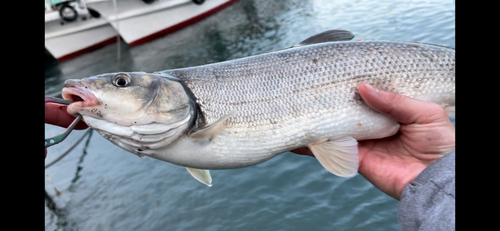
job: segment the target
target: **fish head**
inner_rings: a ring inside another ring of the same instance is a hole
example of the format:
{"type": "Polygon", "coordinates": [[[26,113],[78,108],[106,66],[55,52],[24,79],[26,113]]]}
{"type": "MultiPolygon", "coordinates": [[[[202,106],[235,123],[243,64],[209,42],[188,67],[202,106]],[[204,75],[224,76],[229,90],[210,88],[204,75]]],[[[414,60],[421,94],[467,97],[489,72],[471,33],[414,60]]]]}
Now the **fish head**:
{"type": "Polygon", "coordinates": [[[103,74],[78,80],[70,79],[65,82],[62,92],[62,97],[67,100],[74,101],[67,108],[68,113],[74,115],[80,114],[85,122],[104,137],[124,149],[142,157],[153,151],[168,145],[174,140],[187,131],[193,116],[193,108],[189,97],[180,83],[160,75],[141,72],[129,72],[125,73],[115,73],[103,74]]]}

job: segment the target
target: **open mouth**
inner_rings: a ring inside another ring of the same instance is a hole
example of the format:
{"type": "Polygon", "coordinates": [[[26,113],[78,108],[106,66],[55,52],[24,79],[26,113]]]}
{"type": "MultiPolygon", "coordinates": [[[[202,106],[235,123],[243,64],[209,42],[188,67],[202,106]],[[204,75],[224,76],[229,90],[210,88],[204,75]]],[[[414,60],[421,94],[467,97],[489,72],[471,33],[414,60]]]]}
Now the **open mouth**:
{"type": "Polygon", "coordinates": [[[88,92],[83,90],[78,87],[64,87],[62,91],[62,95],[63,99],[75,102],[85,102],[88,97],[88,92]]]}
{"type": "Polygon", "coordinates": [[[79,96],[80,95],[72,94],[67,94],[65,97],[63,93],[63,98],[67,100],[75,102],[84,101],[84,99],[79,96]]]}
{"type": "Polygon", "coordinates": [[[85,89],[79,87],[75,87],[71,86],[73,87],[67,87],[63,88],[62,93],[62,97],[66,100],[72,101],[75,102],[69,105],[68,105],[67,109],[68,113],[74,116],[77,116],[84,108],[96,106],[100,104],[100,103],[94,95],[89,91],[85,89]]]}

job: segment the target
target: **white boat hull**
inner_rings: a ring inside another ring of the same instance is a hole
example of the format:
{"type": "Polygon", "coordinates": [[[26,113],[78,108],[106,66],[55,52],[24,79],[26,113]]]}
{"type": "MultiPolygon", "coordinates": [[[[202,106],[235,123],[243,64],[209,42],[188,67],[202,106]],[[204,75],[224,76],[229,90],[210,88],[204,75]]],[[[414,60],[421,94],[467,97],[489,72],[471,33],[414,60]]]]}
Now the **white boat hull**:
{"type": "Polygon", "coordinates": [[[58,12],[54,12],[46,13],[45,26],[45,46],[52,56],[60,61],[64,61],[118,40],[116,38],[118,33],[122,39],[131,46],[135,46],[175,31],[200,20],[212,14],[236,1],[237,0],[206,0],[203,4],[199,5],[195,4],[192,0],[163,0],[155,1],[151,4],[147,4],[140,0],[87,0],[86,5],[97,11],[102,16],[99,18],[90,18],[86,20],[79,20],[62,25],[58,19],[58,12]]]}
{"type": "Polygon", "coordinates": [[[110,24],[106,23],[101,25],[83,30],[76,31],[69,33],[62,33],[59,35],[51,37],[45,39],[45,47],[54,57],[60,61],[63,61],[79,55],[86,52],[116,41],[117,32],[110,24]]]}
{"type": "Polygon", "coordinates": [[[118,14],[116,12],[113,1],[109,1],[101,2],[88,2],[87,5],[97,10],[110,21],[112,26],[118,31],[125,42],[132,46],[146,42],[159,36],[167,34],[200,20],[233,3],[236,0],[207,0],[201,5],[194,4],[191,0],[171,0],[157,1],[150,4],[146,4],[138,0],[116,0],[118,14]]]}
{"type": "Polygon", "coordinates": [[[61,61],[74,57],[78,55],[116,41],[117,32],[109,23],[105,17],[92,17],[88,11],[86,5],[79,5],[73,2],[69,6],[76,11],[75,18],[63,20],[60,15],[59,10],[48,6],[46,1],[45,26],[45,47],[53,57],[61,61]]]}

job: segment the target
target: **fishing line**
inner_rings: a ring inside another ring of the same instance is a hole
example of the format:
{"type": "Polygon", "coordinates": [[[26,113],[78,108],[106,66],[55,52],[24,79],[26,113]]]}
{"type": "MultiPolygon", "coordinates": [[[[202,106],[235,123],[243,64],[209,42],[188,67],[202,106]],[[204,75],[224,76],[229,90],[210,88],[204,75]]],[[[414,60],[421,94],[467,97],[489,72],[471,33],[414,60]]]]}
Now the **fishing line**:
{"type": "MultiPolygon", "coordinates": [[[[91,132],[94,130],[90,128],[82,135],[82,137],[74,143],[72,147],[71,147],[65,152],[49,164],[45,165],[45,169],[46,169],[54,164],[60,160],[76,147],[83,139],[86,135],[91,134],[91,132]]],[[[92,135],[89,135],[89,139],[91,136],[92,135]]]]}
{"type": "Polygon", "coordinates": [[[46,171],[45,174],[47,178],[54,188],[56,192],[56,195],[60,197],[62,194],[63,193],[59,190],[57,188],[54,183],[46,171]]]}

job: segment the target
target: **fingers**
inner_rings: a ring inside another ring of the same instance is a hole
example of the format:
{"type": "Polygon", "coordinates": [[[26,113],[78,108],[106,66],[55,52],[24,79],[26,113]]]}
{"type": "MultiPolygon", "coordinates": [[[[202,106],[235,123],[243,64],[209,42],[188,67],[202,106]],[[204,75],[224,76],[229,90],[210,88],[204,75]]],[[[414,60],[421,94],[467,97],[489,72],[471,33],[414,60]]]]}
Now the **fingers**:
{"type": "MultiPolygon", "coordinates": [[[[67,113],[67,106],[65,105],[56,104],[52,103],[45,103],[45,123],[63,127],[68,127],[75,119],[76,118],[67,113]]],[[[81,121],[76,125],[75,129],[84,129],[88,128],[88,124],[87,126],[83,121],[81,121]]]]}
{"type": "Polygon", "coordinates": [[[439,118],[448,118],[442,107],[435,103],[415,99],[398,94],[393,92],[376,89],[365,83],[361,83],[358,88],[361,96],[367,105],[372,108],[404,124],[419,123],[428,123],[434,121],[439,118]]]}

